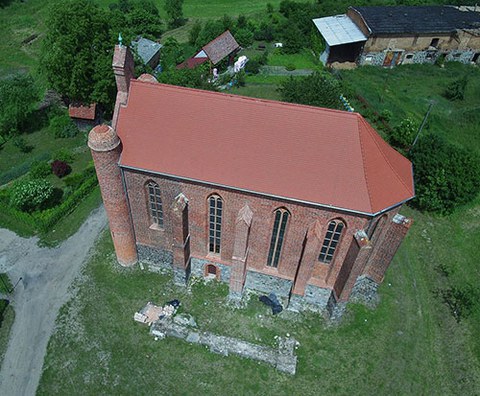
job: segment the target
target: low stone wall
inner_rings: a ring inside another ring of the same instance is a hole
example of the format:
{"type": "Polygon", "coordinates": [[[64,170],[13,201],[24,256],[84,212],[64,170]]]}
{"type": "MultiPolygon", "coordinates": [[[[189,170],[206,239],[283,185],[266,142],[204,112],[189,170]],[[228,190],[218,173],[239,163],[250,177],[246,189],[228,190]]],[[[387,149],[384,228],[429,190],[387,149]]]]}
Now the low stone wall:
{"type": "Polygon", "coordinates": [[[207,332],[202,332],[190,326],[178,323],[170,318],[163,318],[154,323],[150,329],[150,333],[155,336],[161,338],[168,336],[175,337],[186,341],[190,343],[209,346],[211,352],[227,356],[231,353],[236,354],[240,356],[270,364],[280,371],[294,375],[296,371],[297,358],[294,354],[294,349],[297,343],[295,339],[291,338],[279,338],[279,347],[276,349],[251,343],[235,338],[222,336],[207,332]]]}

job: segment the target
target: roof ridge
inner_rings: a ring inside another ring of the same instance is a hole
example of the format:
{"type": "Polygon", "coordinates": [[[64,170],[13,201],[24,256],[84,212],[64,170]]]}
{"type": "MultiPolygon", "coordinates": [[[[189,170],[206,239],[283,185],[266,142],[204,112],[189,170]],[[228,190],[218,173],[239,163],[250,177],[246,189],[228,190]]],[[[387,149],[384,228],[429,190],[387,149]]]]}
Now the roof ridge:
{"type": "MultiPolygon", "coordinates": [[[[410,187],[406,185],[404,181],[400,176],[396,170],[391,163],[389,159],[385,154],[383,148],[379,145],[377,141],[374,137],[372,133],[372,131],[378,134],[371,125],[366,122],[366,120],[361,117],[361,120],[366,127],[366,129],[370,136],[371,136],[374,143],[377,147],[382,156],[396,177],[405,188],[413,195],[414,195],[414,191],[412,191],[410,187]]],[[[405,158],[407,157],[405,157],[392,147],[387,144],[388,146],[398,154],[405,158]]]]}
{"type": "Polygon", "coordinates": [[[369,200],[370,206],[370,210],[373,214],[373,200],[371,195],[369,183],[367,174],[366,169],[366,162],[363,144],[361,135],[360,124],[363,118],[359,113],[357,119],[358,136],[360,144],[361,156],[362,154],[363,171],[365,178],[365,183],[367,188],[367,192],[369,200]]]}
{"type": "Polygon", "coordinates": [[[168,84],[143,81],[136,79],[130,81],[135,84],[148,84],[155,87],[162,87],[175,90],[184,91],[197,95],[199,94],[207,96],[213,96],[225,99],[226,98],[247,102],[263,103],[267,105],[278,106],[286,106],[288,107],[318,112],[319,111],[337,114],[346,117],[362,116],[356,112],[350,112],[343,110],[334,109],[317,106],[301,104],[269,99],[258,98],[215,91],[204,90],[196,88],[186,87],[168,84]]]}

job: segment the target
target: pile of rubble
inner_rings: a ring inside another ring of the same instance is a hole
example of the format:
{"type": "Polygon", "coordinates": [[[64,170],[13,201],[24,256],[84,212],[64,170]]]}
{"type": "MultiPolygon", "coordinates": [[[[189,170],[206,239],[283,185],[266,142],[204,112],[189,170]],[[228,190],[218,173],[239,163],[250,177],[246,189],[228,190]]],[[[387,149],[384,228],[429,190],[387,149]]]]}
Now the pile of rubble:
{"type": "Polygon", "coordinates": [[[138,322],[150,325],[156,321],[163,318],[169,318],[173,316],[176,312],[181,303],[177,300],[173,300],[168,302],[162,307],[156,305],[149,301],[144,308],[134,314],[134,320],[138,322]]]}

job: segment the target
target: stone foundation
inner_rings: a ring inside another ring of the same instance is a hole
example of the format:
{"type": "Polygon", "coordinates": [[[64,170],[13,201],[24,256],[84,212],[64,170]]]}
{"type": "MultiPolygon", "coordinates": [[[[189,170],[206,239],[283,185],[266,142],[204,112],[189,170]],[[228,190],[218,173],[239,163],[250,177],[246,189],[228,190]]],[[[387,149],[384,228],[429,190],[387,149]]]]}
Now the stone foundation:
{"type": "Polygon", "coordinates": [[[155,272],[160,272],[164,270],[172,270],[173,258],[172,252],[167,251],[162,249],[153,248],[145,245],[137,244],[137,249],[139,260],[147,265],[149,270],[155,272]]]}
{"type": "Polygon", "coordinates": [[[359,276],[354,286],[350,297],[350,301],[354,303],[360,303],[373,308],[377,306],[379,302],[379,297],[377,292],[379,285],[373,280],[366,276],[359,276]]]}
{"type": "Polygon", "coordinates": [[[192,256],[191,261],[191,275],[198,277],[205,277],[205,269],[208,264],[213,265],[217,267],[220,272],[218,279],[222,282],[228,283],[230,281],[231,271],[231,267],[217,262],[213,262],[205,259],[193,258],[192,256]]]}
{"type": "Polygon", "coordinates": [[[332,293],[330,289],[321,288],[311,285],[307,285],[304,297],[296,294],[292,294],[289,302],[288,309],[297,312],[308,310],[316,312],[328,313],[327,307],[332,293]]]}
{"type": "Polygon", "coordinates": [[[279,297],[289,297],[293,282],[289,280],[260,273],[252,271],[247,271],[246,279],[245,284],[245,288],[250,289],[268,294],[273,292],[279,297]]]}
{"type": "Polygon", "coordinates": [[[159,338],[170,336],[185,340],[190,343],[208,346],[211,352],[227,356],[231,353],[244,357],[270,364],[280,371],[293,375],[296,371],[297,358],[294,353],[296,344],[296,340],[292,338],[283,338],[279,337],[279,342],[278,349],[276,349],[251,343],[235,338],[217,335],[209,332],[203,332],[193,327],[176,323],[175,319],[167,318],[163,318],[154,323],[150,329],[150,333],[159,338]]]}

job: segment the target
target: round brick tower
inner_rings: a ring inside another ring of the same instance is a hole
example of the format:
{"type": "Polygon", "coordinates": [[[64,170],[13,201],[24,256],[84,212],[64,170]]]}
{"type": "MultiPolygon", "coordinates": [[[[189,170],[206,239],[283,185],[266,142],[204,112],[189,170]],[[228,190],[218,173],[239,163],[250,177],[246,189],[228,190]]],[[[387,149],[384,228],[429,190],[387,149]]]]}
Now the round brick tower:
{"type": "Polygon", "coordinates": [[[104,204],[109,222],[112,237],[118,262],[123,266],[131,266],[137,262],[137,253],[135,239],[128,205],[122,181],[122,176],[118,163],[122,148],[121,142],[114,129],[106,125],[98,125],[90,131],[88,139],[88,146],[90,147],[94,162],[104,204]]]}

